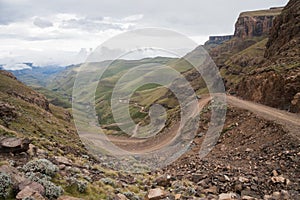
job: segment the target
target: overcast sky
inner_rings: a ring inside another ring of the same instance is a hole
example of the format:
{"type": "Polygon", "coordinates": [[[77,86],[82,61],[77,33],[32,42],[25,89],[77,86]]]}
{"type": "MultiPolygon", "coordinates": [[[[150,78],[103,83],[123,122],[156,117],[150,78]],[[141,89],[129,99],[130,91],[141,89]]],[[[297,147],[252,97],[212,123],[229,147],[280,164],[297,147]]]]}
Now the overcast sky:
{"type": "Polygon", "coordinates": [[[285,6],[288,0],[182,0],[79,0],[0,0],[0,64],[7,64],[11,66],[24,62],[33,62],[37,65],[47,65],[52,64],[65,65],[82,61],[90,50],[95,48],[110,37],[126,31],[139,28],[150,27],[168,28],[186,35],[196,41],[197,43],[202,44],[207,40],[209,35],[213,35],[232,34],[234,30],[234,24],[240,12],[249,10],[262,9],[277,6],[285,6]]]}

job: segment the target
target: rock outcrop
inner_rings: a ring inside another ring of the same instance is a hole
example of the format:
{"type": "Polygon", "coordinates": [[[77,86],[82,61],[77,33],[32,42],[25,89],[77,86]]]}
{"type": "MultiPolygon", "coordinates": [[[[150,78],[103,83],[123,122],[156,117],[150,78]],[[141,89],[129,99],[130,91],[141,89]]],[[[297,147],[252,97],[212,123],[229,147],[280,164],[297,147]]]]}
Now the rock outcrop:
{"type": "Polygon", "coordinates": [[[210,36],[209,39],[205,44],[205,45],[214,44],[218,44],[216,45],[220,44],[224,43],[224,42],[229,40],[233,38],[233,35],[226,35],[222,36],[210,36]]]}
{"type": "Polygon", "coordinates": [[[273,24],[273,22],[276,16],[280,14],[282,10],[282,8],[271,8],[273,9],[265,10],[253,11],[245,12],[241,13],[235,25],[235,31],[234,36],[237,37],[242,38],[257,37],[267,35],[273,24]]]}
{"type": "Polygon", "coordinates": [[[4,75],[15,80],[17,79],[12,73],[7,71],[3,70],[0,69],[0,74],[4,75]]]}
{"type": "Polygon", "coordinates": [[[17,117],[18,115],[17,109],[13,106],[7,103],[0,101],[0,117],[3,121],[7,122],[11,121],[17,117]]]}

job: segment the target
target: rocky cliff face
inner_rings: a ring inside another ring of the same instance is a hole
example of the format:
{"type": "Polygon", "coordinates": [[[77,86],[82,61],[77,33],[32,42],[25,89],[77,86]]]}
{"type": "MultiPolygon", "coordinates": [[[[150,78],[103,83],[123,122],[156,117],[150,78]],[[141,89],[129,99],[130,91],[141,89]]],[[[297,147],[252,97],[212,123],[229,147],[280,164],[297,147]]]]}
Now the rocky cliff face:
{"type": "Polygon", "coordinates": [[[236,88],[238,95],[244,98],[271,106],[299,113],[300,111],[300,58],[300,2],[297,0],[291,0],[279,16],[277,16],[274,22],[274,27],[270,30],[269,40],[266,45],[265,56],[265,62],[261,66],[257,66],[254,71],[243,78],[236,88]]]}
{"type": "Polygon", "coordinates": [[[291,111],[296,113],[300,112],[300,95],[296,93],[300,91],[300,68],[297,67],[292,70],[285,70],[281,72],[276,71],[276,69],[266,69],[265,71],[258,73],[254,75],[244,77],[240,84],[237,86],[238,95],[246,99],[257,102],[262,103],[274,107],[291,111]]]}
{"type": "Polygon", "coordinates": [[[273,22],[276,16],[280,14],[282,10],[282,8],[271,8],[273,9],[256,11],[245,12],[241,13],[235,25],[235,31],[234,36],[241,38],[257,37],[266,35],[270,32],[269,31],[273,24],[273,22]]]}
{"type": "Polygon", "coordinates": [[[295,61],[300,62],[300,0],[291,0],[282,12],[282,14],[277,17],[274,22],[274,25],[271,31],[267,45],[267,49],[264,56],[272,62],[280,63],[295,62],[295,61]]]}

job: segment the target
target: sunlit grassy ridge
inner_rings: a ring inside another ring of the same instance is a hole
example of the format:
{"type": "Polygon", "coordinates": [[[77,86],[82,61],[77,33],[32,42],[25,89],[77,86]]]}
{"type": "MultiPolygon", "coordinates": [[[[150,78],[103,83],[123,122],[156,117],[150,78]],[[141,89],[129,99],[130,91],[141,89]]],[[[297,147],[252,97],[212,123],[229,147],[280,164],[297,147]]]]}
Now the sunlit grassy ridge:
{"type": "Polygon", "coordinates": [[[251,16],[251,17],[260,16],[275,16],[281,14],[282,10],[282,8],[274,8],[272,9],[262,10],[252,11],[242,12],[240,15],[240,17],[251,16]]]}

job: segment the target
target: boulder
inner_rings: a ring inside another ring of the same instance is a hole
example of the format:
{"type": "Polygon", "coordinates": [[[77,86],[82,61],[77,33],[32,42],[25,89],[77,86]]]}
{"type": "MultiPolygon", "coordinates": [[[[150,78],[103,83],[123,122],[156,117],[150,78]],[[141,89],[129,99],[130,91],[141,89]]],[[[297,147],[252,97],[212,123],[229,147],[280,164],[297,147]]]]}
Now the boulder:
{"type": "Polygon", "coordinates": [[[9,137],[5,137],[0,139],[0,153],[16,153],[27,152],[29,149],[29,145],[31,141],[27,138],[23,138],[9,137]]]}
{"type": "Polygon", "coordinates": [[[57,156],[56,155],[55,160],[54,162],[59,165],[63,164],[64,165],[68,166],[72,166],[72,161],[65,157],[61,156],[57,156]]]}
{"type": "Polygon", "coordinates": [[[20,183],[19,186],[18,185],[20,191],[24,190],[27,186],[28,187],[38,192],[42,195],[46,194],[45,193],[45,188],[40,184],[36,182],[33,182],[27,179],[26,180],[20,183]]]}
{"type": "Polygon", "coordinates": [[[45,198],[37,191],[32,188],[31,188],[28,186],[27,186],[17,194],[16,198],[17,200],[21,200],[27,198],[31,198],[37,200],[45,200],[45,198]]]}

